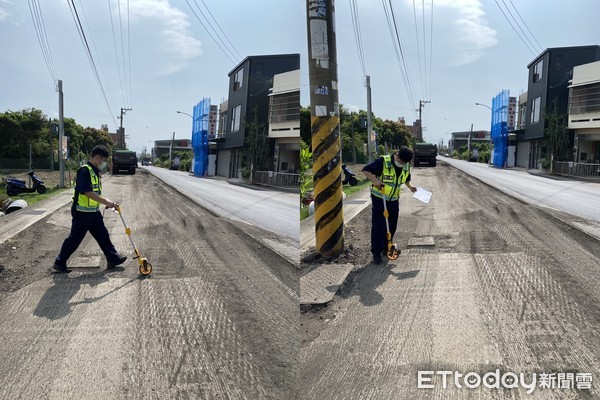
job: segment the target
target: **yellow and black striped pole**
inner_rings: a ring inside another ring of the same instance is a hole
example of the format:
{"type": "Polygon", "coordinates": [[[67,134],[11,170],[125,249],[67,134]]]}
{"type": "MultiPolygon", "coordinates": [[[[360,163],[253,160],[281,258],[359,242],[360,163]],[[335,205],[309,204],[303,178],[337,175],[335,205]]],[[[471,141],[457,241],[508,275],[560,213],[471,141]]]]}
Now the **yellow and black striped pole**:
{"type": "Polygon", "coordinates": [[[334,0],[307,0],[308,48],[311,112],[311,123],[315,209],[315,218],[316,249],[323,257],[335,257],[344,250],[344,234],[342,192],[341,146],[339,130],[339,114],[337,70],[336,40],[334,26],[334,0]]]}

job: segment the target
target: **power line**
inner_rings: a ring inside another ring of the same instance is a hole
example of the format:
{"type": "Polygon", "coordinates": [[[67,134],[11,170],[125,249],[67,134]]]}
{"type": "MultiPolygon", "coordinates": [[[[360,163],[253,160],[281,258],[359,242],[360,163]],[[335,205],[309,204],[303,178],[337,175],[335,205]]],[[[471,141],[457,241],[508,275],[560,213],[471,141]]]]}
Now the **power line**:
{"type": "Polygon", "coordinates": [[[533,48],[539,52],[541,52],[541,48],[540,50],[538,45],[538,49],[536,49],[536,47],[533,43],[527,36],[527,35],[521,26],[512,13],[510,9],[507,5],[505,1],[506,0],[502,0],[503,3],[506,9],[521,32],[525,38],[531,46],[533,48]]]}
{"type": "Polygon", "coordinates": [[[519,33],[515,28],[510,20],[500,5],[497,0],[494,0],[498,7],[501,11],[507,21],[510,25],[513,30],[521,40],[531,52],[534,55],[536,55],[535,51],[531,48],[529,44],[523,39],[519,33]]]}
{"type": "Polygon", "coordinates": [[[390,10],[388,10],[385,0],[382,0],[386,17],[394,45],[397,59],[403,75],[405,87],[406,88],[410,103],[413,108],[415,103],[414,98],[414,94],[411,86],[409,73],[407,68],[400,38],[396,22],[393,6],[390,0],[389,3],[390,10]]]}
{"type": "Polygon", "coordinates": [[[125,83],[124,88],[125,86],[125,92],[124,96],[127,101],[127,91],[128,85],[127,80],[128,82],[125,63],[126,64],[124,45],[123,36],[123,30],[121,13],[121,9],[120,0],[118,0],[117,5],[118,5],[119,17],[119,27],[120,31],[121,47],[121,52],[123,63],[123,75],[125,83]]]}
{"type": "Polygon", "coordinates": [[[205,0],[202,0],[202,2],[205,7],[217,26],[222,33],[223,35],[236,53],[241,60],[243,57],[237,50],[233,44],[222,29],[213,15],[209,8],[204,1],[205,0]]]}
{"type": "Polygon", "coordinates": [[[70,0],[69,5],[73,17],[79,34],[91,67],[96,80],[99,87],[106,106],[113,123],[117,126],[114,114],[110,108],[104,88],[101,81],[92,55],[86,38],[85,33],[83,28],[75,5],[74,0],[70,0]]]}
{"type": "Polygon", "coordinates": [[[516,7],[513,3],[512,0],[509,0],[515,11],[523,23],[530,35],[533,39],[537,45],[539,49],[543,49],[543,48],[536,39],[535,37],[521,16],[516,7]]]}
{"type": "Polygon", "coordinates": [[[362,42],[362,37],[360,27],[359,17],[358,12],[358,8],[356,0],[349,0],[350,7],[352,19],[355,41],[357,47],[357,51],[363,75],[364,78],[367,74],[366,73],[366,69],[364,53],[362,42]]]}
{"type": "Polygon", "coordinates": [[[108,95],[110,98],[112,104],[113,102],[110,86],[109,86],[107,78],[101,61],[101,57],[98,56],[99,53],[95,44],[95,42],[91,33],[91,28],[87,19],[87,16],[84,9],[82,0],[79,0],[81,10],[89,32],[89,36],[98,59],[99,66],[103,76],[104,80],[107,84],[108,90],[108,95]]]}
{"type": "MultiPolygon", "coordinates": [[[[425,5],[424,0],[422,0],[422,20],[423,42],[423,49],[424,67],[424,71],[425,77],[427,74],[427,60],[426,41],[426,32],[425,30],[426,26],[425,21],[425,5]]],[[[423,91],[425,95],[427,95],[426,90],[424,87],[423,91]]]]}
{"type": "Polygon", "coordinates": [[[123,87],[123,80],[121,74],[121,69],[118,54],[118,49],[117,45],[113,19],[114,19],[112,13],[112,7],[110,1],[112,0],[107,0],[109,9],[109,13],[110,17],[111,27],[113,38],[113,42],[115,51],[115,55],[117,66],[117,72],[119,77],[119,81],[121,90],[121,93],[123,97],[123,102],[126,103],[126,100],[124,96],[125,91],[123,87]]]}
{"type": "Polygon", "coordinates": [[[58,81],[58,77],[48,42],[42,11],[38,0],[29,0],[28,2],[39,44],[46,64],[49,72],[54,82],[58,81]]]}
{"type": "MultiPolygon", "coordinates": [[[[214,42],[229,59],[233,64],[238,64],[238,61],[235,60],[236,57],[226,45],[225,47],[227,51],[222,47],[209,30],[204,23],[200,18],[188,0],[186,2],[194,14],[196,18],[204,28],[214,42]]],[[[193,0],[201,14],[206,18],[204,14],[200,9],[196,1],[193,0]]],[[[209,22],[209,26],[214,30],[214,29],[209,22]]]]}
{"type": "Polygon", "coordinates": [[[430,30],[430,65],[429,74],[430,72],[429,79],[429,94],[428,98],[431,98],[432,82],[433,57],[433,25],[434,27],[433,21],[434,23],[433,14],[433,0],[431,0],[431,9],[430,30]]]}
{"type": "Polygon", "coordinates": [[[128,51],[128,63],[129,81],[128,79],[129,85],[129,103],[131,106],[132,102],[132,96],[131,69],[131,42],[130,37],[131,39],[130,30],[130,9],[129,0],[127,0],[127,29],[128,51]]]}
{"type": "Polygon", "coordinates": [[[419,71],[421,83],[422,95],[425,99],[426,96],[425,92],[425,88],[423,76],[423,68],[421,60],[422,60],[421,54],[420,51],[420,46],[418,30],[417,16],[416,9],[416,5],[415,0],[413,0],[413,11],[415,26],[415,32],[417,44],[418,59],[419,67],[419,71]]]}

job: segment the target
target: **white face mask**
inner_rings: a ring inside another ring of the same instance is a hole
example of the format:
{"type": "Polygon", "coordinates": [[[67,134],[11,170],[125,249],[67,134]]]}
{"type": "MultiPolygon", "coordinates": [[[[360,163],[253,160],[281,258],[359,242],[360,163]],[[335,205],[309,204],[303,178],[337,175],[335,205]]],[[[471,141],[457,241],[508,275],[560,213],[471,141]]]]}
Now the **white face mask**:
{"type": "Polygon", "coordinates": [[[395,159],[394,164],[399,168],[403,168],[404,166],[400,161],[396,161],[395,159]]]}
{"type": "Polygon", "coordinates": [[[105,161],[100,164],[100,168],[98,169],[102,170],[106,169],[107,165],[107,162],[105,161]]]}

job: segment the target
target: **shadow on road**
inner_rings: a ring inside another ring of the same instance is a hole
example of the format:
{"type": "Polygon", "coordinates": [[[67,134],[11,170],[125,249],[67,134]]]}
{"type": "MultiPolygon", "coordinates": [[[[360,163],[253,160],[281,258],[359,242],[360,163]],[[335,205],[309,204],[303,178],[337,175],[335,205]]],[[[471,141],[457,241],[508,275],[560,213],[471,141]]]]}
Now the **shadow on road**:
{"type": "Polygon", "coordinates": [[[83,285],[87,285],[94,287],[109,281],[104,271],[88,274],[83,274],[72,278],[67,275],[61,274],[53,274],[53,278],[54,285],[49,288],[40,299],[33,313],[35,316],[55,320],[60,319],[68,315],[75,306],[81,304],[89,304],[100,300],[112,293],[135,281],[140,279],[140,277],[133,278],[127,281],[123,284],[97,297],[87,298],[72,303],[71,300],[80,290],[83,285]]]}
{"type": "Polygon", "coordinates": [[[396,272],[392,270],[394,264],[385,263],[381,265],[377,265],[370,263],[361,268],[351,273],[340,291],[340,296],[347,299],[353,296],[359,296],[359,301],[365,306],[374,306],[380,304],[383,300],[383,295],[376,290],[387,281],[390,277],[394,277],[398,280],[411,279],[417,276],[420,270],[416,270],[400,272],[396,272]]]}

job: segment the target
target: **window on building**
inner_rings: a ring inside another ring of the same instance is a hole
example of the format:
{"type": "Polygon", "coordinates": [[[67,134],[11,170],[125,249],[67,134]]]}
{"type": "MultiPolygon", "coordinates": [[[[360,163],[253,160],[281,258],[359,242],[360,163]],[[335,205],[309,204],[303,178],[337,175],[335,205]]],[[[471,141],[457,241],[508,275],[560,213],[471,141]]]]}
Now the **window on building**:
{"type": "Polygon", "coordinates": [[[293,121],[299,120],[300,110],[300,91],[290,92],[291,93],[278,94],[271,97],[269,119],[270,123],[293,121]]]}
{"type": "Polygon", "coordinates": [[[232,109],[231,126],[231,132],[235,132],[239,130],[240,129],[241,113],[241,105],[239,105],[232,109]]]}
{"type": "Polygon", "coordinates": [[[234,77],[233,90],[235,91],[242,87],[243,83],[243,76],[244,70],[245,69],[241,68],[236,72],[235,71],[234,77]]]}
{"type": "Polygon", "coordinates": [[[571,88],[569,98],[569,115],[600,112],[600,83],[595,84],[585,85],[571,88]]]}
{"type": "Polygon", "coordinates": [[[542,79],[543,71],[543,59],[536,64],[535,65],[533,71],[533,81],[531,82],[535,83],[540,80],[542,79]]]}
{"type": "Polygon", "coordinates": [[[539,122],[541,110],[541,97],[538,97],[532,101],[531,110],[531,114],[530,123],[533,124],[539,122]]]}

